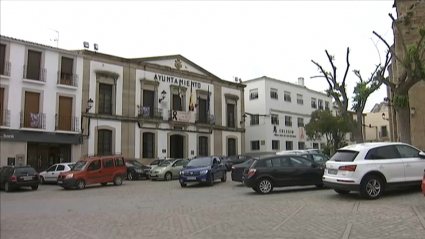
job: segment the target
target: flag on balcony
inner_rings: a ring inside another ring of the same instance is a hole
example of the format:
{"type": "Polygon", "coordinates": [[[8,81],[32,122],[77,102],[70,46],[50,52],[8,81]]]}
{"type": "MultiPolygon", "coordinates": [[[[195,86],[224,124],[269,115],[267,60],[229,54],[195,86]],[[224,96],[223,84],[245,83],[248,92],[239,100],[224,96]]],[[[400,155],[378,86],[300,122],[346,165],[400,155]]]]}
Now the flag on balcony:
{"type": "Polygon", "coordinates": [[[192,86],[191,84],[190,95],[189,110],[190,111],[194,111],[194,106],[193,97],[192,86]]]}
{"type": "Polygon", "coordinates": [[[207,114],[211,113],[210,112],[210,94],[209,87],[208,85],[207,99],[207,114]]]}

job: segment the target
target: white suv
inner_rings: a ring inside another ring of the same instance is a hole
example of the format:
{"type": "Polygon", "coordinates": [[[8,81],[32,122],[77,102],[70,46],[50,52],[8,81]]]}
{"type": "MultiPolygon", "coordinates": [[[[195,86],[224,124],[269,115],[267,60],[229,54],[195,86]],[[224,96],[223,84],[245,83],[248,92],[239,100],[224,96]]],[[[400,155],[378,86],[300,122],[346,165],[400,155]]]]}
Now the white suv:
{"type": "Polygon", "coordinates": [[[326,187],[334,189],[338,194],[347,194],[351,191],[359,192],[362,197],[369,199],[376,199],[380,197],[384,191],[414,185],[420,185],[424,174],[425,164],[425,153],[410,145],[401,143],[386,143],[367,143],[351,145],[345,147],[338,150],[330,160],[326,162],[325,172],[323,178],[323,182],[326,187]]]}

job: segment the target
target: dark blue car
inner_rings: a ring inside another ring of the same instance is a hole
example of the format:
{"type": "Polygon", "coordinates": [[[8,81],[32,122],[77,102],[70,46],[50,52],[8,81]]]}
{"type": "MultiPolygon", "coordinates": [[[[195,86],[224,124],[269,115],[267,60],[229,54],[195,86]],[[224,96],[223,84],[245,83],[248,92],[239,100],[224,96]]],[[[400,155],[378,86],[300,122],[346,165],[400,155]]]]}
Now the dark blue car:
{"type": "Polygon", "coordinates": [[[209,157],[201,157],[192,159],[182,171],[180,171],[179,181],[182,187],[186,187],[188,183],[195,182],[199,183],[206,184],[213,186],[215,180],[221,179],[222,182],[225,182],[227,179],[227,171],[225,166],[221,162],[219,158],[215,156],[209,157]]]}

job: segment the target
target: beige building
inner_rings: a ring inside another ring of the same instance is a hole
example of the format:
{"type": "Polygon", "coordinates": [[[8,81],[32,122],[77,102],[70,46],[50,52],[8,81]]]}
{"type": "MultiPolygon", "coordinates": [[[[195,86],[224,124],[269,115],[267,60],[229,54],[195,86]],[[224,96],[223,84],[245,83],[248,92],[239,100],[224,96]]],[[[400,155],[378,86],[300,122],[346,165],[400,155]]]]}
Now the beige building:
{"type": "MultiPolygon", "coordinates": [[[[425,151],[425,99],[424,95],[425,89],[425,81],[422,81],[413,86],[409,92],[410,114],[411,134],[411,140],[413,145],[425,151]]],[[[412,11],[413,15],[410,21],[412,23],[407,30],[403,33],[405,42],[408,44],[416,42],[419,38],[418,29],[419,26],[424,26],[425,22],[425,16],[423,13],[425,10],[425,2],[416,0],[394,0],[394,6],[397,10],[397,18],[406,15],[408,11],[412,11]],[[420,3],[410,10],[411,6],[416,3],[420,3]]],[[[391,137],[394,141],[398,141],[397,122],[397,117],[392,107],[390,107],[389,114],[391,137]]],[[[402,67],[398,64],[392,64],[391,71],[391,80],[394,81],[402,72],[402,67]]],[[[395,38],[395,51],[400,57],[402,54],[402,47],[397,35],[395,38]]],[[[391,102],[391,93],[388,89],[388,96],[391,102]]]]}
{"type": "Polygon", "coordinates": [[[230,155],[243,154],[245,150],[245,125],[241,123],[244,110],[244,84],[226,81],[219,78],[180,55],[146,58],[130,59],[98,53],[87,50],[78,51],[84,58],[84,64],[82,98],[83,108],[87,108],[87,113],[83,113],[83,135],[82,156],[95,155],[121,154],[126,157],[140,159],[144,162],[149,162],[154,159],[167,157],[176,158],[183,158],[210,155],[230,155]],[[86,107],[90,100],[92,107],[86,107]]]}
{"type": "Polygon", "coordinates": [[[370,113],[365,114],[365,142],[386,142],[391,141],[390,136],[389,128],[388,109],[388,105],[384,102],[378,104],[375,104],[370,113]]]}

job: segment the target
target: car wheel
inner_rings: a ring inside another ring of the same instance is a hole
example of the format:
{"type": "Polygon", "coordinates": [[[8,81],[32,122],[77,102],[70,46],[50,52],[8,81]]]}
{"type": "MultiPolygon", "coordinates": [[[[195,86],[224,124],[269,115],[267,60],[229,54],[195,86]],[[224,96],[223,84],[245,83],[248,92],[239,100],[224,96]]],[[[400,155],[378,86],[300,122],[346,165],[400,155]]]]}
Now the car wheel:
{"type": "Polygon", "coordinates": [[[221,182],[226,182],[227,180],[227,172],[224,172],[224,176],[221,178],[221,182]]]}
{"type": "Polygon", "coordinates": [[[334,189],[335,192],[342,195],[348,194],[351,192],[347,190],[334,189]]]}
{"type": "Polygon", "coordinates": [[[361,185],[360,192],[360,194],[363,198],[368,199],[378,199],[382,194],[384,190],[382,179],[376,176],[372,175],[364,179],[361,185]]]}
{"type": "Polygon", "coordinates": [[[127,179],[130,181],[134,180],[133,179],[133,173],[132,172],[128,172],[127,175],[127,179]]]}
{"type": "Polygon", "coordinates": [[[114,180],[113,181],[113,182],[115,186],[119,186],[123,184],[122,183],[123,181],[121,176],[115,176],[114,180]]]}
{"type": "Polygon", "coordinates": [[[80,180],[82,179],[78,180],[76,184],[76,188],[80,190],[84,189],[86,185],[84,180],[80,180]]]}
{"type": "Polygon", "coordinates": [[[102,186],[106,186],[108,184],[106,183],[101,183],[102,186]]]}
{"type": "Polygon", "coordinates": [[[212,174],[211,173],[208,183],[209,186],[213,186],[214,184],[214,175],[212,174]]]}
{"type": "Polygon", "coordinates": [[[11,190],[10,186],[8,182],[5,182],[4,185],[4,191],[6,192],[10,192],[11,190]]]}
{"type": "Polygon", "coordinates": [[[181,187],[186,187],[187,185],[187,183],[180,183],[181,187]]]}
{"type": "Polygon", "coordinates": [[[31,186],[32,191],[33,190],[37,190],[38,189],[38,185],[34,185],[36,186],[31,186]]]}
{"type": "Polygon", "coordinates": [[[40,184],[45,184],[45,180],[43,176],[41,176],[40,179],[40,184]]]}
{"type": "Polygon", "coordinates": [[[164,177],[166,181],[170,181],[172,179],[172,175],[171,172],[167,172],[164,177]]]}
{"type": "Polygon", "coordinates": [[[273,189],[273,185],[271,181],[272,180],[266,179],[262,179],[258,182],[257,187],[257,189],[259,193],[263,194],[267,194],[271,192],[273,189]]]}

